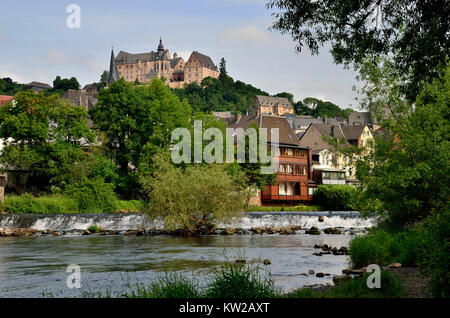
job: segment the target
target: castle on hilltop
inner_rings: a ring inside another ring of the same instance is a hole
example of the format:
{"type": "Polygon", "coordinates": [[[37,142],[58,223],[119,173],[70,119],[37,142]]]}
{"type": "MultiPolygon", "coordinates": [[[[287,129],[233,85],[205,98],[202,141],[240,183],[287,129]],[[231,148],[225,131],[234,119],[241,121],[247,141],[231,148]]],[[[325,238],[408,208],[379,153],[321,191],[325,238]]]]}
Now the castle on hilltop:
{"type": "Polygon", "coordinates": [[[207,77],[218,78],[219,72],[217,67],[209,56],[200,53],[196,51],[192,52],[187,62],[175,53],[171,56],[168,49],[165,49],[161,38],[156,52],[133,54],[122,51],[115,57],[113,50],[111,54],[110,69],[108,83],[109,84],[121,78],[128,82],[138,81],[144,83],[148,83],[154,78],[165,78],[167,84],[172,88],[183,88],[186,83],[196,82],[200,84],[203,79],[207,77]]]}

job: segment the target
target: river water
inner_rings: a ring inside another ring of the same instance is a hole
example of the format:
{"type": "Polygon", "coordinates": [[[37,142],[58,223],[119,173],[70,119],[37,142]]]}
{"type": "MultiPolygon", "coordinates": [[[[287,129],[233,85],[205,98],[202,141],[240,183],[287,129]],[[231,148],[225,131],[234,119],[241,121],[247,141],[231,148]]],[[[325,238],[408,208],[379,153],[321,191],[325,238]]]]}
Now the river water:
{"type": "Polygon", "coordinates": [[[124,290],[127,285],[146,284],[169,271],[174,271],[190,277],[194,277],[203,283],[207,281],[211,274],[211,269],[227,261],[235,261],[238,257],[261,264],[262,259],[270,259],[272,264],[267,266],[261,265],[271,276],[278,288],[287,291],[307,285],[332,283],[332,276],[341,274],[342,269],[348,267],[348,257],[341,255],[330,255],[316,256],[312,253],[319,251],[313,246],[326,244],[336,247],[347,246],[354,233],[373,224],[373,221],[361,219],[357,213],[282,213],[249,214],[222,225],[246,228],[271,225],[279,227],[287,225],[316,226],[322,228],[332,226],[341,228],[347,234],[335,235],[307,235],[300,232],[295,235],[241,235],[225,236],[219,235],[185,238],[166,236],[102,236],[96,235],[82,236],[77,232],[69,232],[75,229],[82,230],[93,224],[101,224],[105,229],[126,230],[155,224],[138,215],[86,215],[28,216],[0,216],[0,227],[20,227],[27,223],[28,227],[39,229],[68,230],[68,236],[0,237],[0,297],[41,297],[46,294],[56,297],[80,297],[86,292],[104,292],[108,290],[114,293],[124,290]],[[72,263],[81,267],[81,289],[71,289],[67,287],[66,280],[70,274],[66,270],[72,263]],[[331,275],[320,278],[308,274],[309,269],[331,275]],[[324,222],[318,222],[318,215],[325,215],[324,222]]]}

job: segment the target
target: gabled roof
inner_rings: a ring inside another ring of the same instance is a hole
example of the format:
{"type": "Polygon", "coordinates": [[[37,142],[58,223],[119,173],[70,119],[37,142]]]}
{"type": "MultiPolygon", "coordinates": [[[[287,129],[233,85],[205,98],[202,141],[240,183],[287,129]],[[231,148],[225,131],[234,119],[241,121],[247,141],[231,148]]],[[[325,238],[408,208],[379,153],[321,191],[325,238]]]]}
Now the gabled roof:
{"type": "Polygon", "coordinates": [[[278,128],[279,134],[279,144],[296,147],[300,147],[297,137],[294,131],[293,131],[286,118],[282,116],[270,116],[261,114],[257,116],[242,116],[238,118],[238,120],[232,123],[227,127],[232,128],[240,128],[247,129],[251,123],[256,123],[259,128],[267,128],[267,140],[270,141],[273,132],[272,128],[278,128]]]}
{"type": "Polygon", "coordinates": [[[290,102],[287,98],[281,97],[274,97],[268,96],[256,95],[256,99],[258,103],[262,106],[276,106],[279,104],[286,108],[293,108],[292,104],[290,102]]]}
{"type": "Polygon", "coordinates": [[[366,126],[367,125],[353,125],[349,126],[341,126],[342,128],[342,130],[345,136],[348,141],[358,140],[358,139],[366,126]]]}
{"type": "Polygon", "coordinates": [[[174,58],[170,60],[170,67],[173,68],[177,65],[180,60],[182,60],[182,58],[180,57],[176,57],[178,58],[174,58]]]}
{"type": "Polygon", "coordinates": [[[198,52],[199,51],[193,51],[188,61],[192,59],[190,58],[196,57],[199,62],[203,67],[208,68],[213,70],[218,71],[218,69],[217,67],[209,56],[203,54],[198,52]]]}

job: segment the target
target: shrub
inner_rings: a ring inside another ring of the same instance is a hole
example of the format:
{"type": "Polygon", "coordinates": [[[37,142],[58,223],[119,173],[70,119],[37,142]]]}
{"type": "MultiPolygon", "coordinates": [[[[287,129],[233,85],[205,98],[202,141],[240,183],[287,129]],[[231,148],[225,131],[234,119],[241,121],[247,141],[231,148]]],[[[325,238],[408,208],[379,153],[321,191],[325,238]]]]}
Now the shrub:
{"type": "Polygon", "coordinates": [[[50,196],[35,197],[29,194],[25,194],[18,196],[7,196],[5,199],[4,209],[5,211],[17,214],[45,214],[72,213],[77,212],[77,206],[75,201],[69,198],[58,195],[50,196]]]}
{"type": "Polygon", "coordinates": [[[351,186],[341,185],[319,185],[315,194],[315,201],[323,207],[328,210],[359,210],[361,206],[360,204],[361,198],[360,190],[356,188],[351,186]]]}
{"type": "Polygon", "coordinates": [[[118,200],[114,192],[112,184],[105,183],[102,179],[98,179],[90,180],[86,179],[86,180],[73,184],[69,188],[66,193],[69,196],[75,200],[78,206],[78,211],[81,212],[91,213],[110,212],[116,211],[118,200]]]}
{"type": "Polygon", "coordinates": [[[385,265],[393,260],[392,254],[394,237],[389,233],[382,231],[377,231],[363,236],[355,237],[350,243],[350,259],[353,267],[358,268],[372,264],[385,265]]]}
{"type": "Polygon", "coordinates": [[[399,279],[392,274],[383,270],[382,269],[381,274],[380,288],[369,289],[367,286],[367,279],[370,274],[368,273],[361,277],[343,281],[332,287],[322,291],[315,291],[310,288],[303,288],[288,295],[288,296],[298,298],[328,297],[351,298],[395,298],[402,297],[403,293],[403,287],[399,279]]]}
{"type": "Polygon", "coordinates": [[[424,230],[426,239],[424,240],[423,259],[420,265],[431,278],[431,289],[434,297],[441,297],[446,298],[450,296],[450,213],[448,209],[441,213],[427,219],[424,224],[424,230]]]}
{"type": "Polygon", "coordinates": [[[240,264],[227,263],[215,271],[211,282],[207,285],[206,296],[212,298],[271,298],[276,297],[278,293],[270,276],[262,278],[259,274],[259,267],[247,266],[240,264]]]}
{"type": "Polygon", "coordinates": [[[92,225],[88,227],[87,230],[92,233],[96,233],[104,231],[103,230],[103,228],[99,225],[92,225]]]}

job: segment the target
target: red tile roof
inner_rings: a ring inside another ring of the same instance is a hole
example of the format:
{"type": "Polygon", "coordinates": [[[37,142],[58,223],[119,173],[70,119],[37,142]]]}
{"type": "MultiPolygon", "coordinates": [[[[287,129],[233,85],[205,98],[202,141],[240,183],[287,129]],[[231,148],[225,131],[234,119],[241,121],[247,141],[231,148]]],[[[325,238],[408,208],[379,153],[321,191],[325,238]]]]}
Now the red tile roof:
{"type": "Polygon", "coordinates": [[[14,98],[14,96],[0,95],[0,106],[7,105],[5,104],[13,100],[14,98]]]}

